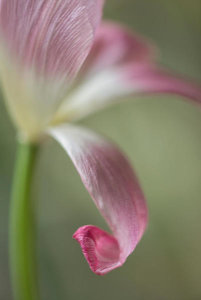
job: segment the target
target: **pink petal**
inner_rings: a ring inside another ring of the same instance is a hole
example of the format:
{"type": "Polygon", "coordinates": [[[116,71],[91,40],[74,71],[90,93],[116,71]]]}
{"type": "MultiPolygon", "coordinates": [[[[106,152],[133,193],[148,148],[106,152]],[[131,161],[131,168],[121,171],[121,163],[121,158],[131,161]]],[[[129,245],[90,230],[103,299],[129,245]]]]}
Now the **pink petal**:
{"type": "Polygon", "coordinates": [[[93,47],[80,73],[79,80],[75,90],[69,95],[68,100],[62,104],[57,113],[57,118],[61,120],[67,118],[77,120],[117,102],[122,101],[129,97],[134,97],[141,94],[154,94],[158,93],[165,94],[174,94],[199,103],[201,102],[201,87],[184,78],[182,78],[158,67],[154,60],[153,49],[150,45],[118,25],[113,23],[104,23],[98,30],[93,47]]]}
{"type": "Polygon", "coordinates": [[[57,74],[64,75],[70,78],[75,76],[87,56],[92,44],[96,28],[100,20],[102,10],[103,0],[14,0],[1,0],[0,5],[0,35],[10,52],[18,59],[21,64],[36,68],[39,73],[45,75],[57,74]]]}
{"type": "Polygon", "coordinates": [[[189,80],[178,75],[176,75],[154,65],[150,64],[139,64],[141,63],[136,64],[126,65],[124,69],[121,70],[123,75],[122,79],[126,84],[127,88],[134,91],[135,93],[150,94],[162,93],[163,94],[171,94],[178,95],[182,97],[193,101],[194,102],[201,104],[201,87],[189,80]]]}
{"type": "Polygon", "coordinates": [[[52,128],[50,131],[51,135],[60,143],[69,155],[73,162],[85,186],[97,207],[108,224],[113,234],[113,236],[95,226],[87,225],[80,228],[75,232],[74,237],[80,244],[84,255],[89,264],[90,268],[97,274],[102,275],[122,265],[128,256],[132,252],[143,235],[147,222],[147,209],[143,194],[137,179],[129,163],[117,147],[110,142],[93,133],[85,129],[73,126],[63,125],[63,126],[52,128]]]}
{"type": "Polygon", "coordinates": [[[26,139],[33,140],[37,140],[41,133],[52,119],[59,105],[66,95],[74,78],[79,70],[90,50],[94,39],[95,32],[101,17],[103,2],[104,0],[14,0],[0,0],[0,79],[10,112],[19,132],[26,139]]]}
{"type": "Polygon", "coordinates": [[[145,60],[151,60],[154,56],[155,52],[152,46],[141,37],[136,34],[135,35],[126,28],[118,24],[111,22],[103,22],[96,32],[95,40],[93,46],[81,72],[82,75],[86,76],[86,73],[94,73],[109,67],[117,65],[122,65],[129,62],[145,60]]]}

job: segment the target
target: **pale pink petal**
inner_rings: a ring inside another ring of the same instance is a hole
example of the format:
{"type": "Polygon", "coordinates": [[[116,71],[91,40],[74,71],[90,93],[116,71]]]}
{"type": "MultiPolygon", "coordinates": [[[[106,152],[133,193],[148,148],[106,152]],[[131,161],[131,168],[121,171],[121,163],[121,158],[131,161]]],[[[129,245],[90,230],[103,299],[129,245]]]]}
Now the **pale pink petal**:
{"type": "Polygon", "coordinates": [[[143,60],[144,61],[151,60],[155,56],[155,52],[152,45],[146,41],[141,37],[136,34],[135,35],[126,28],[122,26],[117,23],[111,22],[102,22],[98,29],[96,33],[94,42],[91,50],[83,67],[81,71],[81,75],[84,76],[97,72],[98,72],[111,66],[127,64],[126,63],[130,62],[139,61],[143,60]]]}
{"type": "Polygon", "coordinates": [[[70,95],[68,102],[64,102],[57,113],[56,118],[61,120],[66,118],[74,120],[79,120],[99,110],[104,109],[113,104],[124,101],[131,97],[135,98],[140,95],[169,94],[178,96],[195,103],[201,104],[201,87],[187,79],[180,77],[158,68],[150,63],[145,63],[141,62],[113,68],[100,72],[81,85],[79,87],[75,92],[70,95]]]}
{"type": "Polygon", "coordinates": [[[39,73],[45,75],[50,74],[64,74],[70,78],[74,77],[80,68],[86,57],[91,47],[93,41],[96,28],[100,20],[102,10],[103,0],[14,0],[1,0],[0,5],[0,36],[3,40],[11,53],[18,59],[20,63],[36,68],[39,73]]]}
{"type": "Polygon", "coordinates": [[[95,32],[100,20],[102,11],[103,0],[4,0],[0,0],[0,77],[5,97],[13,119],[17,126],[18,130],[26,139],[35,140],[47,126],[53,117],[59,105],[69,89],[73,80],[83,63],[91,48],[94,38],[95,32]]]}
{"type": "Polygon", "coordinates": [[[112,231],[113,236],[95,226],[87,225],[80,228],[75,232],[74,237],[80,244],[84,255],[89,264],[92,271],[97,274],[102,275],[122,265],[128,256],[132,252],[143,235],[147,222],[147,209],[143,194],[137,179],[128,161],[115,145],[90,131],[82,128],[67,125],[51,128],[50,133],[63,147],[69,155],[73,162],[83,182],[91,197],[112,231]]]}
{"type": "Polygon", "coordinates": [[[80,73],[78,85],[69,96],[67,101],[63,102],[57,113],[56,119],[63,120],[67,117],[69,119],[77,120],[117,102],[123,101],[129,97],[135,97],[140,95],[161,93],[162,94],[174,94],[197,103],[201,103],[201,87],[193,83],[189,80],[181,77],[162,69],[154,62],[153,47],[151,47],[137,36],[133,35],[125,29],[114,23],[104,23],[98,30],[94,45],[80,73]]]}
{"type": "Polygon", "coordinates": [[[195,102],[201,104],[201,86],[192,82],[192,81],[178,75],[176,75],[164,69],[155,66],[150,64],[142,64],[131,64],[126,66],[122,70],[122,79],[126,84],[127,88],[133,90],[133,86],[137,93],[147,94],[154,94],[158,93],[167,94],[172,94],[180,96],[186,98],[195,102]]]}

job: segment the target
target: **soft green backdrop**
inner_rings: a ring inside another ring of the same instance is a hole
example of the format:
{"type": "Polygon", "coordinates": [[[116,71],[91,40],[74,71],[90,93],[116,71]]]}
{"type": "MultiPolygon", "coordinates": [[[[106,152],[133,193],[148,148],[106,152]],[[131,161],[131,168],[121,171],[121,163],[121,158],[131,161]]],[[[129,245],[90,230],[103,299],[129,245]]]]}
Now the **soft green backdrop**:
{"type": "MultiPolygon", "coordinates": [[[[70,161],[62,149],[54,141],[49,140],[42,146],[37,166],[33,192],[33,196],[37,205],[38,227],[38,247],[42,300],[112,300],[148,299],[153,300],[196,300],[201,299],[201,162],[201,111],[196,107],[175,97],[159,96],[134,99],[95,115],[84,121],[84,125],[97,130],[111,138],[126,152],[138,173],[147,198],[150,211],[150,223],[147,231],[138,247],[123,267],[103,277],[96,276],[89,270],[78,245],[71,237],[78,227],[85,224],[93,224],[105,227],[104,222],[83,187],[70,161]]],[[[201,0],[108,0],[105,11],[105,17],[122,22],[152,40],[160,49],[160,62],[176,71],[192,77],[201,82],[201,0]]],[[[11,300],[11,295],[8,272],[7,241],[9,198],[15,151],[15,132],[1,98],[0,105],[0,300],[11,300]]]]}

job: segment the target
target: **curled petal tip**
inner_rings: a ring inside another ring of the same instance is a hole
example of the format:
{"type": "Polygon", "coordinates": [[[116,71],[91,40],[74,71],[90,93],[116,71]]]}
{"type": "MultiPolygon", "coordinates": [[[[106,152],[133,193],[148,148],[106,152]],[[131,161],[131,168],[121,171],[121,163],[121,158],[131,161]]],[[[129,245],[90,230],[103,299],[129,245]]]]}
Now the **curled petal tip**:
{"type": "Polygon", "coordinates": [[[113,236],[102,230],[94,226],[90,225],[85,226],[81,227],[74,233],[73,238],[78,241],[81,247],[83,253],[91,269],[95,274],[99,275],[103,275],[116,268],[120,266],[123,263],[120,263],[120,249],[117,240],[113,236]]]}
{"type": "Polygon", "coordinates": [[[115,145],[92,132],[82,128],[66,125],[51,128],[51,134],[62,145],[69,155],[73,162],[85,186],[97,207],[111,229],[112,235],[95,226],[89,225],[84,226],[78,229],[73,236],[79,243],[82,249],[84,255],[92,271],[97,274],[103,275],[116,268],[122,265],[133,251],[143,235],[147,222],[147,211],[146,202],[140,186],[136,177],[128,161],[115,145]]]}

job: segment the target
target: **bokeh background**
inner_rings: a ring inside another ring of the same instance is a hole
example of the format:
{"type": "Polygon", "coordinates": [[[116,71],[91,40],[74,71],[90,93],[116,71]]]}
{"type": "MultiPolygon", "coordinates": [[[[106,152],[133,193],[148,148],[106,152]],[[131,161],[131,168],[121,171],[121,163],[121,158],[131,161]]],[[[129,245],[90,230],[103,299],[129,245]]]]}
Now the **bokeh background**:
{"type": "MultiPolygon", "coordinates": [[[[122,268],[118,269],[103,277],[96,276],[89,270],[78,245],[71,237],[78,227],[85,224],[94,224],[105,228],[104,222],[81,183],[79,177],[65,153],[54,141],[48,140],[42,145],[36,169],[36,174],[33,186],[33,195],[37,209],[38,243],[38,257],[40,272],[40,284],[42,300],[112,300],[148,299],[159,300],[201,300],[201,130],[201,110],[177,97],[161,96],[136,98],[92,116],[83,122],[85,126],[95,129],[113,139],[125,151],[135,167],[146,195],[150,212],[149,226],[141,242],[122,268]]],[[[105,9],[104,17],[122,22],[152,40],[160,49],[159,61],[165,66],[201,82],[201,0],[108,0],[105,9]]],[[[0,105],[0,300],[11,300],[11,292],[9,283],[7,245],[9,198],[15,154],[15,131],[6,111],[1,96],[0,105]]]]}

